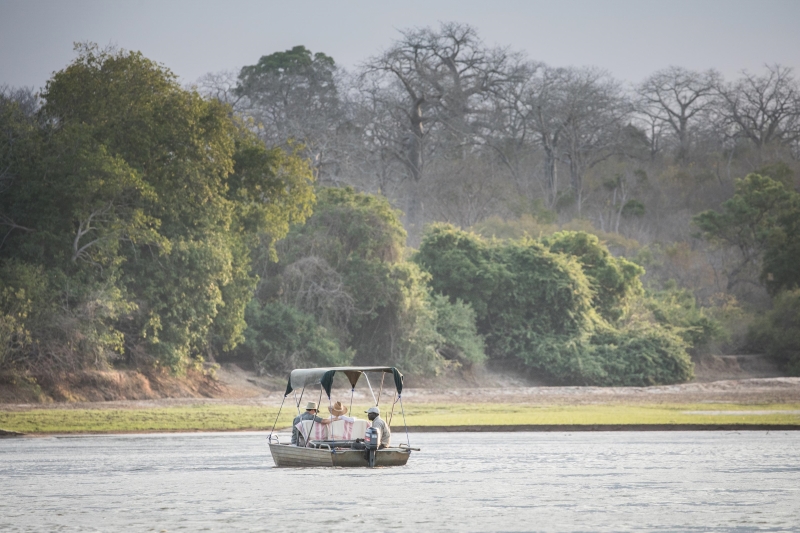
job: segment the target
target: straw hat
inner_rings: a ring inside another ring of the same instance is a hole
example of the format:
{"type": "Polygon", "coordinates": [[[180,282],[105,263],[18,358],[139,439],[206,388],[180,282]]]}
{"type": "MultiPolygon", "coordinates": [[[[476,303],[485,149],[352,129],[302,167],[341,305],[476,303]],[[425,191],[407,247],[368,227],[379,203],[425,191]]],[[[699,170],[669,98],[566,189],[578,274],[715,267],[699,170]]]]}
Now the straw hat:
{"type": "Polygon", "coordinates": [[[348,408],[342,404],[342,402],[338,401],[328,408],[330,413],[335,416],[342,416],[348,412],[348,408]]]}
{"type": "Polygon", "coordinates": [[[316,402],[308,402],[305,408],[307,410],[318,410],[318,407],[316,402]]]}

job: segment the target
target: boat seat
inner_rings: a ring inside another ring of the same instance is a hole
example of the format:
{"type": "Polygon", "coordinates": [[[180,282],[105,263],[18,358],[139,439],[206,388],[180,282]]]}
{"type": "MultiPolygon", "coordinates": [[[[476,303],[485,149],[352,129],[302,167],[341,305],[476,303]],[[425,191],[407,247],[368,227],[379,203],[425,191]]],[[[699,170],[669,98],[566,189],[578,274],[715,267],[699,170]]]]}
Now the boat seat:
{"type": "Polygon", "coordinates": [[[304,429],[303,434],[308,435],[309,431],[313,431],[313,435],[311,436],[311,440],[354,440],[358,438],[364,439],[366,431],[370,424],[367,420],[357,419],[353,422],[352,430],[349,436],[345,434],[345,426],[346,422],[342,420],[335,421],[328,425],[315,423],[312,430],[312,420],[303,420],[302,422],[304,429]]]}
{"type": "Polygon", "coordinates": [[[364,438],[368,424],[368,420],[356,419],[353,423],[352,430],[349,435],[345,435],[345,421],[341,420],[334,421],[330,425],[330,429],[333,440],[354,440],[358,438],[364,438]]]}
{"type": "Polygon", "coordinates": [[[330,434],[329,425],[314,423],[310,420],[302,420],[304,439],[311,431],[311,440],[326,440],[330,439],[330,434]],[[313,430],[312,427],[312,422],[313,424],[313,430]]]}

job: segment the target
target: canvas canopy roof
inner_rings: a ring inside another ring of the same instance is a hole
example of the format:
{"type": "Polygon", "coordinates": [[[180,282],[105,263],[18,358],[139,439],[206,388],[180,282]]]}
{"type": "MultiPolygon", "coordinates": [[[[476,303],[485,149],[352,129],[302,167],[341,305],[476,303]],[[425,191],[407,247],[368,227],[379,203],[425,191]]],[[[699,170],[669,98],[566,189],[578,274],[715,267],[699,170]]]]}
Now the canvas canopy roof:
{"type": "Polygon", "coordinates": [[[295,369],[291,372],[287,385],[285,396],[288,396],[293,390],[302,389],[310,385],[321,384],[329,399],[331,394],[331,387],[333,382],[333,378],[336,372],[341,372],[347,377],[353,389],[364,372],[380,372],[392,374],[398,395],[402,393],[403,385],[403,376],[395,367],[330,367],[328,368],[295,369]]]}

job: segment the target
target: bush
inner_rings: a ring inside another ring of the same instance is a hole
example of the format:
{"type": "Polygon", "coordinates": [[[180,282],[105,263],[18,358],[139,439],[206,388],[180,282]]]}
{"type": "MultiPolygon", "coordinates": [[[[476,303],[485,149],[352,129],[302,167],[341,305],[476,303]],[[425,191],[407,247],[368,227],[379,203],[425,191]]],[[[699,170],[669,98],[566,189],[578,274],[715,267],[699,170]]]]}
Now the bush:
{"type": "Polygon", "coordinates": [[[272,302],[263,306],[253,299],[246,308],[246,319],[248,326],[245,332],[245,342],[236,349],[237,354],[251,358],[259,372],[288,372],[295,368],[326,366],[346,366],[352,362],[353,355],[351,351],[340,349],[337,339],[316,323],[314,318],[279,302],[272,302]]]}
{"type": "Polygon", "coordinates": [[[519,358],[528,366],[559,382],[584,385],[646,385],[684,381],[692,377],[692,364],[686,352],[686,343],[668,327],[645,320],[620,322],[633,297],[641,292],[639,277],[644,270],[629,262],[613,258],[595,236],[578,232],[563,232],[539,242],[526,238],[514,241],[487,241],[447,225],[440,224],[429,227],[414,260],[432,274],[431,286],[449,298],[451,303],[466,302],[476,310],[477,333],[485,336],[487,354],[494,359],[519,358]],[[606,318],[619,322],[617,327],[610,325],[606,318]]]}
{"type": "Polygon", "coordinates": [[[608,330],[595,334],[591,340],[592,357],[598,361],[603,370],[602,374],[596,376],[594,384],[603,385],[632,386],[645,386],[685,382],[693,377],[693,365],[686,351],[686,344],[679,336],[667,329],[649,324],[644,324],[637,327],[623,330],[608,330]]]}
{"type": "Polygon", "coordinates": [[[486,359],[484,341],[477,331],[475,323],[475,314],[470,305],[458,300],[452,304],[447,297],[440,295],[433,295],[431,299],[431,304],[436,313],[435,330],[441,336],[438,351],[445,359],[456,361],[468,368],[475,364],[483,363],[486,359]]]}
{"type": "Polygon", "coordinates": [[[778,359],[791,375],[800,376],[800,289],[796,289],[779,293],[774,300],[774,308],[753,324],[748,333],[748,345],[755,351],[767,354],[778,359]]]}
{"type": "Polygon", "coordinates": [[[580,231],[563,231],[541,240],[552,252],[563,253],[577,258],[584,272],[589,279],[594,295],[592,301],[594,308],[605,319],[612,322],[621,319],[626,309],[626,304],[631,296],[641,293],[642,289],[639,277],[644,274],[644,269],[624,258],[614,258],[595,235],[580,231]]]}
{"type": "Polygon", "coordinates": [[[287,237],[277,245],[279,262],[264,264],[263,280],[257,294],[262,305],[277,300],[304,313],[326,328],[331,339],[336,339],[341,349],[348,347],[354,352],[354,362],[361,365],[390,364],[400,366],[406,372],[435,372],[448,364],[443,354],[464,362],[481,360],[480,342],[473,329],[470,336],[465,320],[470,320],[468,309],[455,304],[451,310],[430,297],[427,275],[416,264],[403,260],[402,253],[406,236],[399,219],[399,214],[383,197],[356,192],[350,188],[325,188],[319,190],[316,210],[304,225],[293,228],[287,237]]]}
{"type": "Polygon", "coordinates": [[[724,333],[720,322],[708,314],[707,309],[697,306],[696,299],[692,293],[685,289],[677,289],[674,283],[669,283],[664,290],[648,292],[645,298],[645,305],[652,313],[657,323],[672,328],[690,347],[701,349],[714,340],[721,339],[724,333]]]}

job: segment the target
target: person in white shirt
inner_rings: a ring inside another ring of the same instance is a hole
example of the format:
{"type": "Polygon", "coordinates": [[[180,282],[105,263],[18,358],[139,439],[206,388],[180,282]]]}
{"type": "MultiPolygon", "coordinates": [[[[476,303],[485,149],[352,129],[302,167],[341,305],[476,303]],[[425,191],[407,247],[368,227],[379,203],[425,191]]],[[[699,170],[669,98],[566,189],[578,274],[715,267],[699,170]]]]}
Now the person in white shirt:
{"type": "Polygon", "coordinates": [[[380,418],[380,409],[376,406],[369,408],[366,412],[369,418],[372,423],[372,427],[381,430],[381,436],[379,449],[390,447],[391,432],[388,425],[384,420],[380,418]]]}

